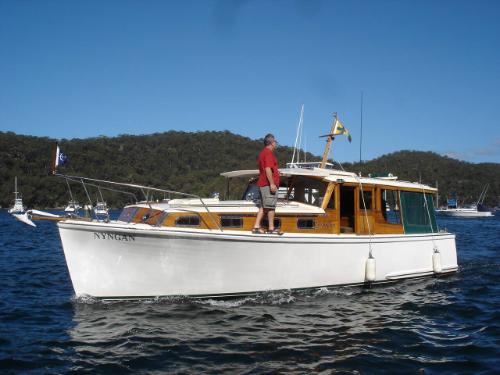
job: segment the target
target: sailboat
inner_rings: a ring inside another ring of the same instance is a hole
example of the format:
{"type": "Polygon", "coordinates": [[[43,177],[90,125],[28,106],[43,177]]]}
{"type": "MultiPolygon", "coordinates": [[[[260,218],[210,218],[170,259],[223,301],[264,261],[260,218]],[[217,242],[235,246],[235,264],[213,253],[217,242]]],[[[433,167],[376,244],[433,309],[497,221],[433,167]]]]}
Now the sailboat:
{"type": "Polygon", "coordinates": [[[25,208],[23,204],[22,197],[18,191],[17,182],[17,175],[15,178],[14,204],[8,211],[13,217],[22,222],[26,224],[34,227],[36,226],[29,218],[25,208]]]}
{"type": "Polygon", "coordinates": [[[14,201],[14,205],[7,211],[11,214],[22,214],[25,212],[25,208],[23,205],[22,197],[18,191],[17,182],[17,175],[15,178],[15,189],[14,194],[15,196],[14,201]]]}

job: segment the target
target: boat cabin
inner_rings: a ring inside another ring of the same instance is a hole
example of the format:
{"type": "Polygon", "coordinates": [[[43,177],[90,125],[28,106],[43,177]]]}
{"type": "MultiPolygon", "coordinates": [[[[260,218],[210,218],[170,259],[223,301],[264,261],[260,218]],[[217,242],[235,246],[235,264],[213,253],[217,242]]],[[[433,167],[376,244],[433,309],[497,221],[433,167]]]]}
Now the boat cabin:
{"type": "MultiPolygon", "coordinates": [[[[400,181],[393,176],[361,177],[353,173],[327,168],[317,168],[314,165],[280,169],[280,186],[276,211],[275,226],[285,233],[353,235],[434,233],[438,231],[435,219],[433,197],[438,190],[423,184],[400,181]]],[[[143,203],[124,207],[118,221],[130,223],[143,223],[159,227],[243,231],[251,231],[258,211],[259,190],[255,183],[258,170],[240,170],[222,173],[227,179],[226,199],[212,198],[200,198],[174,199],[157,203],[143,203]],[[248,182],[240,199],[230,199],[230,181],[234,179],[244,179],[248,182]]],[[[263,226],[268,225],[264,219],[263,226]]]]}

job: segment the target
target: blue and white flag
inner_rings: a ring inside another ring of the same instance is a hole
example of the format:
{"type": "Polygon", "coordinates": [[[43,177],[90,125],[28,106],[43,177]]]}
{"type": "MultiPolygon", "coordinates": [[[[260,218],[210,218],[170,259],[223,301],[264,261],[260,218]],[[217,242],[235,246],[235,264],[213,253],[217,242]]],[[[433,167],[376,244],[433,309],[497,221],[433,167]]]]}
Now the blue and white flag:
{"type": "Polygon", "coordinates": [[[52,150],[52,174],[56,174],[57,167],[66,164],[69,160],[68,156],[66,154],[62,153],[60,149],[58,143],[54,142],[52,150]]]}
{"type": "Polygon", "coordinates": [[[56,155],[56,167],[64,165],[68,160],[68,156],[61,152],[59,146],[57,146],[56,155]]]}

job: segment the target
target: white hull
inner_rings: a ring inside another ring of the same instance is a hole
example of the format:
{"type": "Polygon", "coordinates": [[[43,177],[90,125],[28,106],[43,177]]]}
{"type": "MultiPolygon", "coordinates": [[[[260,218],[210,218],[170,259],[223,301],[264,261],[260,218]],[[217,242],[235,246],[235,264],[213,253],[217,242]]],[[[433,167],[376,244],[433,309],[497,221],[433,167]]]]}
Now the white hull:
{"type": "MultiPolygon", "coordinates": [[[[311,288],[336,285],[359,284],[365,282],[365,264],[369,250],[369,237],[352,235],[318,235],[286,234],[282,236],[270,235],[255,235],[248,232],[155,228],[145,224],[87,223],[69,220],[58,223],[63,249],[76,296],[87,295],[103,298],[149,297],[174,295],[213,296],[243,294],[271,290],[311,288]]],[[[434,244],[439,248],[443,272],[457,271],[455,236],[446,232],[433,235],[380,235],[372,237],[372,249],[376,264],[375,283],[433,274],[432,256],[434,244]]]]}
{"type": "Polygon", "coordinates": [[[489,217],[494,216],[492,212],[486,211],[469,210],[465,209],[451,209],[447,210],[437,210],[436,213],[441,216],[460,217],[472,218],[483,217],[489,217]]]}
{"type": "Polygon", "coordinates": [[[101,216],[105,216],[109,214],[108,210],[94,210],[94,213],[97,215],[101,216]]]}

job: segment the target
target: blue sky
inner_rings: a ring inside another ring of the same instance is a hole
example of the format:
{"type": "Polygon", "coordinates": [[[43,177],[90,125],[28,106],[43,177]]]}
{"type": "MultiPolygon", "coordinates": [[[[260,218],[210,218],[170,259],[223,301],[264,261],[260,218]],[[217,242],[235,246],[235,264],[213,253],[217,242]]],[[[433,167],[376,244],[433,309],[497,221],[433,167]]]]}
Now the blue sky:
{"type": "Polygon", "coordinates": [[[350,145],[342,136],[334,141],[333,156],[342,162],[359,160],[360,110],[360,91],[364,92],[363,160],[402,149],[427,150],[474,162],[500,162],[500,1],[421,0],[271,1],[54,1],[0,0],[0,131],[64,138],[142,134],[172,130],[226,130],[256,139],[272,131],[283,145],[293,145],[301,104],[305,104],[304,131],[307,150],[320,155],[325,143],[317,137],[329,130],[333,111],[337,113],[354,138],[350,145]]]}

